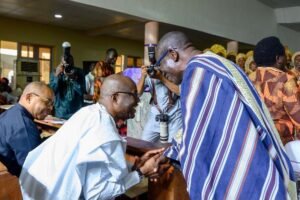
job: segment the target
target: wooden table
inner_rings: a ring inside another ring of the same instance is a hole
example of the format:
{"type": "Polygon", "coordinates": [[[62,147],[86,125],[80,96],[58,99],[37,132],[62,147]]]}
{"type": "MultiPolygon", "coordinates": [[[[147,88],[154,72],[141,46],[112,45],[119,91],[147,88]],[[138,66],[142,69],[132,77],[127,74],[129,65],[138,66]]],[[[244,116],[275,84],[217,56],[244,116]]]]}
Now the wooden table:
{"type": "Polygon", "coordinates": [[[44,120],[39,120],[35,119],[34,121],[37,125],[42,127],[45,128],[50,129],[57,130],[63,125],[61,124],[57,124],[48,122],[44,120]]]}

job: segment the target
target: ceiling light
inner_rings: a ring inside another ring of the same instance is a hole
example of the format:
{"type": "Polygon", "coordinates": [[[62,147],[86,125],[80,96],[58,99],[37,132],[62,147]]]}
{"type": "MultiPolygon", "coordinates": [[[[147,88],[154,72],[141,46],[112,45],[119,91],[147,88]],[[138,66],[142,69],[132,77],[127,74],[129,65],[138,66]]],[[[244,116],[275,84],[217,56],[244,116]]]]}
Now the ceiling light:
{"type": "Polygon", "coordinates": [[[62,18],[63,16],[60,14],[55,14],[54,17],[58,19],[62,18]]]}

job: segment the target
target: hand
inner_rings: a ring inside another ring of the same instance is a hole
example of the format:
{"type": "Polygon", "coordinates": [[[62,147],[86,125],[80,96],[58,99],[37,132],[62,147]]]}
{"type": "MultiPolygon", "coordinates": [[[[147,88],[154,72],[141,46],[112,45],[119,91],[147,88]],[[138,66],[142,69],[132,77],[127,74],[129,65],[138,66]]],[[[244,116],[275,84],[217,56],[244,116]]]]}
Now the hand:
{"type": "Polygon", "coordinates": [[[157,154],[153,156],[149,159],[139,168],[142,173],[144,176],[148,176],[154,173],[158,170],[158,159],[159,159],[161,155],[159,154],[157,154]]]}
{"type": "Polygon", "coordinates": [[[147,67],[143,65],[144,66],[141,66],[142,77],[144,78],[148,75],[147,71],[147,67]]]}
{"type": "Polygon", "coordinates": [[[57,76],[63,73],[64,73],[64,67],[62,63],[58,65],[56,69],[55,76],[57,76]]]}
{"type": "Polygon", "coordinates": [[[171,169],[170,167],[172,166],[169,159],[163,155],[161,155],[160,158],[157,159],[157,163],[156,170],[154,170],[154,172],[148,175],[150,181],[153,182],[157,182],[159,178],[160,177],[167,171],[171,169]]]}
{"type": "Polygon", "coordinates": [[[165,148],[159,148],[161,149],[157,149],[151,150],[145,153],[144,155],[140,157],[136,157],[135,163],[134,164],[133,169],[139,168],[143,165],[144,165],[145,162],[152,157],[157,154],[161,154],[160,155],[164,152],[165,148]]]}

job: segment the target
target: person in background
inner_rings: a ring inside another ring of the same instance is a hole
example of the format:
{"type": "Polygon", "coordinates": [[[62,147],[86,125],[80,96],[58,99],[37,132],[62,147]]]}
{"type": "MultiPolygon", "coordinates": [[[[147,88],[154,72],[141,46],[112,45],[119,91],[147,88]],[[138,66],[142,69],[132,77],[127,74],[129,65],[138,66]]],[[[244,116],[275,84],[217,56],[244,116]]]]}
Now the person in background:
{"type": "Polygon", "coordinates": [[[110,69],[110,74],[114,74],[115,72],[115,65],[118,55],[118,53],[116,49],[114,48],[110,48],[108,49],[107,49],[106,53],[105,62],[110,66],[109,71],[110,69]]]}
{"type": "Polygon", "coordinates": [[[215,44],[211,46],[210,51],[214,53],[223,57],[226,57],[227,51],[226,53],[226,49],[221,45],[219,44],[215,44]]]}
{"type": "Polygon", "coordinates": [[[300,79],[300,51],[296,52],[295,52],[292,57],[291,61],[293,66],[295,66],[290,70],[288,72],[288,73],[296,77],[296,78],[299,83],[300,79]]]}
{"type": "Polygon", "coordinates": [[[147,153],[135,162],[133,166],[128,166],[125,159],[126,145],[126,140],[119,136],[116,126],[116,122],[120,119],[125,120],[129,118],[133,118],[135,114],[135,108],[139,100],[135,83],[129,78],[117,74],[109,76],[105,79],[101,87],[100,99],[98,103],[84,107],[76,113],[50,138],[34,150],[30,152],[26,159],[20,178],[20,182],[22,193],[24,199],[111,199],[123,193],[132,186],[140,182],[143,176],[152,173],[156,160],[161,154],[163,149],[154,150],[147,153]]]}
{"type": "Polygon", "coordinates": [[[85,89],[85,79],[82,70],[74,66],[73,56],[70,55],[68,61],[66,61],[63,56],[61,62],[57,67],[54,73],[51,73],[50,80],[50,86],[53,90],[55,94],[55,100],[54,109],[55,107],[54,113],[56,117],[64,119],[68,119],[77,111],[83,106],[84,97],[85,89]],[[70,70],[66,70],[68,66],[70,70]]]}
{"type": "Polygon", "coordinates": [[[93,103],[92,99],[94,94],[94,77],[95,79],[93,72],[95,65],[95,63],[92,63],[90,66],[90,70],[88,74],[86,75],[85,76],[85,86],[84,103],[87,105],[89,105],[93,103]]]}
{"type": "Polygon", "coordinates": [[[289,46],[285,46],[286,63],[285,70],[286,71],[292,70],[293,66],[294,67],[292,63],[292,55],[293,55],[289,48],[287,47],[289,46]]]}
{"type": "Polygon", "coordinates": [[[0,83],[0,93],[3,98],[4,96],[6,100],[6,104],[13,104],[17,103],[18,99],[18,97],[13,95],[11,87],[9,86],[9,82],[7,78],[3,77],[2,76],[0,83]]]}
{"type": "Polygon", "coordinates": [[[244,71],[245,71],[245,67],[246,55],[243,53],[238,53],[236,57],[236,63],[239,67],[240,65],[240,68],[244,71]]]}
{"type": "Polygon", "coordinates": [[[298,84],[294,76],[290,75],[284,71],[285,65],[285,50],[279,39],[275,37],[267,37],[258,42],[254,51],[254,59],[258,67],[255,73],[255,77],[252,81],[265,104],[269,110],[275,125],[280,135],[283,145],[299,137],[300,125],[300,101],[299,97],[300,93],[298,84]]]}
{"type": "Polygon", "coordinates": [[[236,52],[230,51],[232,52],[229,52],[226,56],[226,58],[234,63],[236,63],[236,52]]]}
{"type": "Polygon", "coordinates": [[[8,170],[12,175],[19,176],[24,162],[27,154],[41,143],[40,133],[36,125],[33,120],[36,119],[42,120],[49,114],[51,113],[53,107],[54,95],[53,91],[45,84],[41,82],[32,82],[26,86],[22,95],[19,102],[11,108],[5,112],[0,115],[0,161],[6,166],[8,170]]]}
{"type": "Polygon", "coordinates": [[[11,87],[9,85],[9,80],[7,78],[3,77],[1,79],[1,83],[3,84],[5,88],[4,89],[7,93],[11,93],[12,91],[11,87]]]}
{"type": "Polygon", "coordinates": [[[95,77],[94,82],[94,93],[92,98],[94,103],[98,102],[98,99],[99,101],[101,91],[100,90],[102,84],[105,78],[111,75],[112,75],[112,71],[110,69],[110,65],[103,61],[98,61],[100,62],[97,62],[94,68],[93,73],[95,77]]]}
{"type": "Polygon", "coordinates": [[[248,74],[248,77],[251,73],[255,72],[255,71],[257,67],[255,62],[253,56],[249,56],[251,57],[248,57],[245,63],[245,72],[247,76],[248,74]]]}
{"type": "Polygon", "coordinates": [[[254,51],[253,50],[249,50],[246,54],[246,59],[250,57],[251,55],[253,58],[254,51]]]}
{"type": "Polygon", "coordinates": [[[210,52],[201,54],[183,32],[169,32],[161,38],[158,44],[158,55],[163,55],[160,70],[166,74],[173,83],[181,84],[181,101],[183,121],[183,132],[181,137],[172,141],[172,145],[164,153],[165,157],[161,157],[160,164],[169,161],[179,164],[187,184],[187,190],[191,200],[206,199],[280,199],[295,198],[295,193],[288,193],[288,185],[295,192],[294,174],[289,160],[286,155],[278,134],[268,111],[261,100],[252,84],[243,72],[236,65],[224,58],[210,52]]]}
{"type": "Polygon", "coordinates": [[[147,72],[147,66],[141,66],[142,74],[137,86],[139,97],[143,94],[145,88],[149,87],[151,94],[151,100],[150,102],[151,106],[150,111],[147,118],[147,121],[143,129],[142,138],[144,140],[156,143],[160,141],[160,133],[161,131],[160,126],[160,122],[157,117],[162,114],[166,115],[168,116],[167,125],[168,138],[165,139],[169,142],[171,142],[173,138],[182,127],[181,113],[181,109],[179,97],[180,93],[179,90],[179,86],[173,83],[166,78],[162,74],[159,70],[153,69],[156,71],[155,75],[151,77],[147,72]]]}

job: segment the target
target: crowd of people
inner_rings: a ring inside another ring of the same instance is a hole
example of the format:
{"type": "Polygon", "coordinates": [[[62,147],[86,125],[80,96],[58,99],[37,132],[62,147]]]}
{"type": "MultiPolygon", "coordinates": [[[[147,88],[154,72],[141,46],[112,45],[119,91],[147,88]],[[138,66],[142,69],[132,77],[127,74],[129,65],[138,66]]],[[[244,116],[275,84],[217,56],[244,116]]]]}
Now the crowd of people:
{"type": "MultiPolygon", "coordinates": [[[[130,78],[114,72],[114,66],[119,53],[113,48],[107,50],[105,59],[91,65],[90,72],[85,76],[80,68],[74,66],[74,60],[71,55],[66,62],[64,56],[52,75],[49,86],[40,82],[33,82],[27,85],[18,101],[14,99],[15,106],[0,115],[0,160],[12,175],[19,177],[23,199],[112,199],[120,195],[147,176],[152,180],[156,180],[172,165],[180,169],[187,184],[187,191],[191,200],[202,199],[292,199],[296,197],[296,183],[297,176],[283,146],[300,138],[300,51],[292,55],[277,37],[266,37],[259,41],[253,50],[244,53],[228,52],[219,43],[201,52],[183,32],[172,31],[164,35],[157,45],[156,53],[159,57],[154,73],[146,66],[142,66],[140,80],[136,83],[130,78]],[[119,126],[135,116],[135,110],[146,87],[151,93],[151,107],[141,139],[156,143],[163,139],[171,144],[168,148],[149,151],[140,157],[136,157],[134,163],[127,163],[125,155],[126,151],[126,139],[120,136],[119,126]],[[33,119],[43,119],[49,114],[68,120],[56,133],[43,143],[33,119]],[[161,122],[167,123],[166,135],[162,136],[161,122]]],[[[10,94],[11,90],[5,80],[1,81],[0,90],[10,94]]],[[[0,102],[7,103],[8,97],[1,95],[0,102]]]]}

